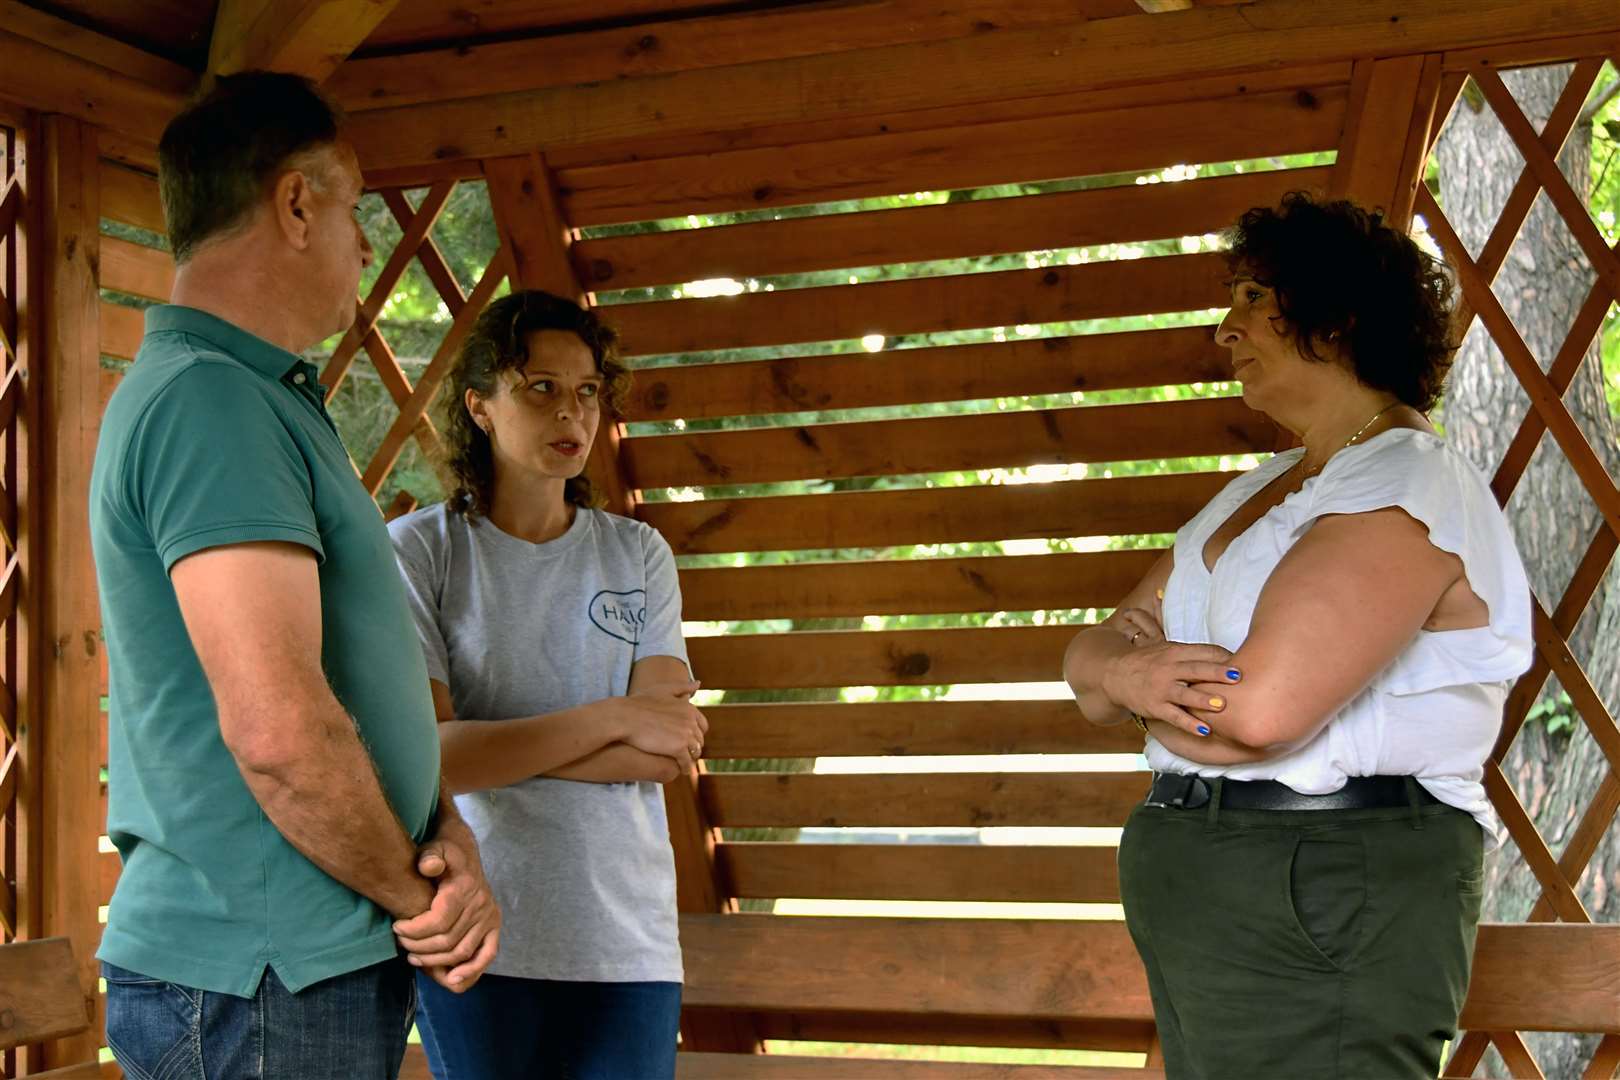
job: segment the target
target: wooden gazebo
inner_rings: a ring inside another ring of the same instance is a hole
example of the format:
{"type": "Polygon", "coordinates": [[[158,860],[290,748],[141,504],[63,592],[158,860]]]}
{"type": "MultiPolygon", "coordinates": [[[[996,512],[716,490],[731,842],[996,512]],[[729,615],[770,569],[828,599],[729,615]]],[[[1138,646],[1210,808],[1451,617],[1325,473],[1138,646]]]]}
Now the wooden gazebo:
{"type": "MultiPolygon", "coordinates": [[[[1499,767],[1488,769],[1489,790],[1544,893],[1525,924],[1485,926],[1451,1075],[1470,1076],[1492,1044],[1516,1075],[1539,1075],[1520,1031],[1601,1032],[1588,1077],[1620,1069],[1620,926],[1594,926],[1575,889],[1620,807],[1620,732],[1567,644],[1620,543],[1620,490],[1561,400],[1620,287],[1620,261],[1555,161],[1604,62],[1620,64],[1620,4],[1610,0],[695,0],[0,0],[0,924],[5,940],[69,937],[90,1017],[100,1017],[94,951],[119,864],[104,846],[105,672],[85,513],[100,410],[142,333],[135,298],[167,298],[170,258],[107,221],[162,233],[153,146],[165,123],[204,75],[266,66],[315,76],[348,111],[369,186],[388,200],[402,235],[323,377],[330,391],[369,364],[399,407],[397,419],[360,472],[379,493],[408,443],[436,443],[428,411],[457,340],[502,281],[591,298],[682,283],[883,267],[838,283],[613,303],[609,313],[633,358],[683,357],[642,371],[628,424],[599,441],[592,465],[618,510],[656,526],[681,556],[943,546],[933,560],[851,559],[683,569],[687,619],[710,623],[779,619],[789,630],[693,637],[693,666],[708,689],[742,691],[986,684],[978,698],[884,702],[871,693],[709,708],[713,760],[1136,752],[1133,732],[1090,729],[1067,701],[997,697],[994,685],[1053,681],[1073,623],[806,630],[808,619],[1107,608],[1155,556],[1098,539],[1171,532],[1229,478],[1177,460],[1265,453],[1284,445],[1271,425],[1230,396],[1097,405],[1069,395],[1222,381],[1225,366],[1200,313],[1224,304],[1221,256],[1192,244],[1183,254],[1051,261],[983,274],[938,275],[930,261],[1199,237],[1293,188],[1341,192],[1407,223],[1419,213],[1533,406],[1494,477],[1505,502],[1544,435],[1567,457],[1603,521],[1566,592],[1538,598],[1538,663],[1512,697],[1499,762],[1554,672],[1609,762],[1609,772],[1554,856],[1499,767]],[[1522,154],[1523,172],[1485,249],[1471,255],[1423,182],[1434,141],[1470,76],[1522,154]],[[1593,290],[1558,356],[1534,356],[1490,288],[1533,202],[1544,192],[1597,274],[1593,290]],[[431,236],[435,217],[459,183],[487,183],[500,245],[473,289],[458,283],[431,236]],[[443,343],[412,380],[378,323],[394,286],[415,259],[451,313],[443,343]],[[880,337],[1127,318],[1138,328],[1116,333],[987,334],[982,342],[874,352],[803,346],[880,337]],[[1502,84],[1500,69],[1574,61],[1568,89],[1539,131],[1502,84]],[[1032,194],[862,211],[862,198],[1038,182],[1032,194]],[[1045,182],[1251,160],[1266,167],[1177,182],[1069,185],[1045,182]],[[953,543],[1079,539],[1049,553],[958,556],[953,543]],[[621,228],[668,218],[811,207],[712,228],[621,228]],[[1002,406],[897,419],[872,412],[889,406],[1001,400],[1002,406]],[[1083,465],[1050,483],[1002,483],[1000,470],[1083,465]],[[749,486],[895,476],[916,482],[814,485],[763,496],[749,486]],[[1157,475],[1112,475],[1108,462],[1164,460],[1157,475]],[[977,471],[979,485],[938,486],[921,477],[977,471]],[[780,417],[848,412],[813,424],[780,417]]],[[[944,1064],[761,1053],[780,1041],[1116,1050],[1156,1058],[1146,983],[1121,923],[1107,918],[1007,917],[764,914],[743,901],[785,899],[1075,905],[1117,902],[1113,847],[1077,844],[821,843],[734,839],[733,829],[1119,826],[1145,787],[1140,771],[1008,772],[748,772],[715,768],[668,789],[687,967],[683,1078],[1145,1076],[1139,1068],[944,1064]]],[[[98,1060],[100,1020],[31,1032],[0,1076],[98,1060]]]]}

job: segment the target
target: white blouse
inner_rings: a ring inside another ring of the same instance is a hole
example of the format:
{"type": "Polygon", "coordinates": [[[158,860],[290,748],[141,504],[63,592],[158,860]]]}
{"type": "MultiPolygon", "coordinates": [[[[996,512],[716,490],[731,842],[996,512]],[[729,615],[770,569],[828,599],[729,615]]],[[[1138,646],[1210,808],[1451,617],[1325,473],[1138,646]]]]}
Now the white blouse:
{"type": "Polygon", "coordinates": [[[1309,742],[1282,756],[1243,765],[1210,766],[1183,759],[1149,736],[1145,753],[1154,771],[1279,781],[1304,794],[1337,791],[1350,776],[1411,774],[1439,800],[1473,814],[1491,838],[1499,839],[1500,826],[1482,787],[1483,765],[1500,730],[1510,682],[1529,668],[1533,649],[1529,585],[1506,520],[1481,473],[1437,435],[1398,427],[1335,454],[1321,471],[1229,543],[1210,572],[1203,553],[1210,536],[1251,497],[1300,459],[1303,447],[1280,453],[1232,482],[1177,533],[1163,604],[1165,633],[1171,641],[1217,644],[1234,652],[1244,643],[1261,590],[1282,558],[1320,516],[1398,507],[1426,526],[1433,544],[1461,558],[1470,586],[1489,608],[1485,627],[1422,632],[1309,742]]]}

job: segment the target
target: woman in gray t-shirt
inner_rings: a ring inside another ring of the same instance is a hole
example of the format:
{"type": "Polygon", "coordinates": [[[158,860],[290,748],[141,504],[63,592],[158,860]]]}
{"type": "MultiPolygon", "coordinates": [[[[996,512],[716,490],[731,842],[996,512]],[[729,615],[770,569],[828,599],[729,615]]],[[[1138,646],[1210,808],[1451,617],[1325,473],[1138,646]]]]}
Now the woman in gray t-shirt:
{"type": "Polygon", "coordinates": [[[389,527],[424,652],[438,714],[445,779],[478,842],[486,874],[504,915],[499,953],[481,982],[458,994],[419,973],[420,1030],[435,1077],[468,1080],[503,1077],[656,1078],[673,1076],[682,975],[673,866],[661,786],[695,765],[707,724],[689,699],[697,687],[686,664],[675,563],[668,544],[647,525],[595,509],[583,471],[604,410],[612,417],[627,390],[628,374],[615,358],[615,335],[588,310],[543,292],[525,290],[494,302],[482,313],[454,362],[444,434],[457,487],[447,502],[399,518],[389,527]]]}

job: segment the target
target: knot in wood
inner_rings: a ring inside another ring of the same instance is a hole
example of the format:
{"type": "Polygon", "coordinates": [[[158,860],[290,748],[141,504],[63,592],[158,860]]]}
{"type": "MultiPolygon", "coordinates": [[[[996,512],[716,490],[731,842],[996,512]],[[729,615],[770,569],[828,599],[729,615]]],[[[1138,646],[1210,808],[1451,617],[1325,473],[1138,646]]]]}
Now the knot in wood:
{"type": "Polygon", "coordinates": [[[16,1027],[16,1019],[14,1011],[10,1008],[0,1009],[0,1030],[8,1030],[16,1027]]]}
{"type": "Polygon", "coordinates": [[[603,282],[611,280],[616,269],[610,260],[599,258],[592,260],[590,266],[594,281],[603,282]]]}
{"type": "Polygon", "coordinates": [[[662,411],[667,408],[671,397],[667,382],[657,382],[648,388],[645,395],[645,399],[649,408],[654,411],[662,411]]]}
{"type": "Polygon", "coordinates": [[[1309,110],[1317,110],[1320,106],[1319,99],[1310,91],[1301,89],[1295,94],[1295,102],[1302,108],[1309,110]]]}
{"type": "Polygon", "coordinates": [[[1042,284],[1048,286],[1055,286],[1060,282],[1061,278],[1060,274],[1054,270],[1048,270],[1042,277],[1042,284]]]}
{"type": "Polygon", "coordinates": [[[895,671],[898,676],[908,678],[920,677],[928,673],[931,668],[931,659],[927,653],[909,653],[898,657],[895,664],[895,671]]]}

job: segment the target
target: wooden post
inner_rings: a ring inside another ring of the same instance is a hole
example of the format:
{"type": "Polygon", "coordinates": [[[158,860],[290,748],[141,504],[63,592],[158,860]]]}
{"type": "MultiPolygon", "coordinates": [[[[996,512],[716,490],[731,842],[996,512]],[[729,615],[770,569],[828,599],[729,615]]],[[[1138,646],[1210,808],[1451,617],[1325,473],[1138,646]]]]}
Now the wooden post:
{"type": "MultiPolygon", "coordinates": [[[[44,934],[66,936],[72,940],[81,985],[93,1016],[98,982],[94,954],[100,938],[98,838],[104,829],[99,788],[99,614],[88,523],[88,492],[101,404],[98,328],[99,189],[96,130],[75,119],[52,115],[43,122],[43,167],[44,354],[32,366],[31,389],[39,397],[41,470],[35,503],[51,557],[35,564],[35,589],[40,598],[40,623],[34,639],[43,654],[38,691],[42,811],[39,830],[44,934]]],[[[55,1042],[46,1055],[46,1065],[58,1066],[96,1060],[102,1040],[99,1028],[55,1042]]]]}
{"type": "Polygon", "coordinates": [[[1428,150],[1430,129],[1436,121],[1436,103],[1440,96],[1441,56],[1434,55],[1358,61],[1353,69],[1351,97],[1345,130],[1330,186],[1332,197],[1352,199],[1366,208],[1380,210],[1391,225],[1404,229],[1410,226],[1417,184],[1421,183],[1428,150]]]}
{"type": "MultiPolygon", "coordinates": [[[[512,257],[514,288],[540,288],[587,305],[592,300],[577,276],[569,252],[575,237],[562,214],[548,167],[539,153],[485,161],[485,174],[499,232],[512,257]]],[[[677,869],[677,904],[681,913],[730,913],[736,906],[721,880],[713,854],[718,832],[708,823],[697,796],[696,777],[690,775],[666,786],[666,810],[677,869]]],[[[681,1028],[684,1049],[744,1052],[759,1049],[759,1038],[747,1016],[733,1013],[699,1015],[685,1014],[681,1028]]],[[[634,515],[636,494],[623,473],[618,454],[622,423],[604,424],[592,448],[589,476],[608,496],[608,510],[628,516],[634,515]]]]}

